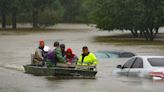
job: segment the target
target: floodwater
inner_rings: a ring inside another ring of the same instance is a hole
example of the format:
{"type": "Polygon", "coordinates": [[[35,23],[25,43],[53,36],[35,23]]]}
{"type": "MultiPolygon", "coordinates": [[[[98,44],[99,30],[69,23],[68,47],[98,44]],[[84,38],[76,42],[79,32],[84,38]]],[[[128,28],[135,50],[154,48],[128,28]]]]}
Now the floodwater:
{"type": "Polygon", "coordinates": [[[164,88],[164,81],[155,81],[150,79],[119,76],[112,75],[112,72],[118,64],[122,64],[128,59],[119,59],[115,58],[111,59],[99,59],[98,72],[95,79],[55,79],[54,77],[38,76],[34,76],[29,74],[25,74],[22,65],[30,63],[30,54],[33,53],[38,44],[38,41],[41,39],[45,40],[46,45],[52,47],[54,41],[58,41],[61,43],[65,43],[67,47],[72,47],[75,54],[80,55],[82,46],[87,45],[92,53],[93,52],[99,50],[121,50],[134,52],[138,55],[164,55],[163,50],[158,47],[151,45],[152,46],[146,45],[140,45],[134,46],[122,45],[120,46],[108,43],[103,42],[99,43],[100,42],[95,42],[93,38],[96,36],[113,35],[121,33],[116,32],[105,32],[97,31],[97,29],[89,27],[85,25],[79,24],[60,24],[50,28],[55,28],[60,31],[49,32],[43,33],[45,32],[38,32],[21,35],[0,35],[0,88],[0,92],[163,92],[164,88]]]}

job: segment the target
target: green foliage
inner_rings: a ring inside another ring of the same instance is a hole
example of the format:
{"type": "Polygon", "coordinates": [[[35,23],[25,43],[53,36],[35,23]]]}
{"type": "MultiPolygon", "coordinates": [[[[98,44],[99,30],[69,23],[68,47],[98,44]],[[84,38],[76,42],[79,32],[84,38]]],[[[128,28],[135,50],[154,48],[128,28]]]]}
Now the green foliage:
{"type": "Polygon", "coordinates": [[[3,12],[4,16],[0,19],[0,23],[1,22],[3,18],[4,23],[8,25],[16,22],[21,23],[33,23],[37,25],[35,26],[42,25],[52,25],[59,22],[68,22],[89,23],[91,22],[90,18],[91,12],[94,8],[94,7],[92,3],[94,1],[90,0],[0,0],[0,16],[3,12]],[[13,20],[14,18],[15,20],[15,21],[13,20]]]}
{"type": "Polygon", "coordinates": [[[32,22],[32,18],[31,13],[23,12],[22,12],[18,14],[17,17],[17,22],[20,23],[28,23],[32,22]]]}
{"type": "Polygon", "coordinates": [[[62,22],[68,22],[83,23],[87,23],[91,21],[90,19],[90,15],[89,17],[91,11],[90,6],[91,4],[90,3],[94,0],[60,0],[62,5],[64,8],[64,12],[62,20],[62,22]]]}
{"type": "Polygon", "coordinates": [[[7,6],[11,3],[10,2],[9,0],[0,0],[0,12],[1,12],[5,11],[9,9],[9,6],[7,6]]]}
{"type": "Polygon", "coordinates": [[[60,22],[61,21],[64,14],[64,8],[61,4],[60,0],[55,0],[50,6],[52,7],[50,7],[55,13],[56,11],[56,17],[57,21],[55,22],[60,22]]]}
{"type": "Polygon", "coordinates": [[[38,24],[41,25],[46,25],[44,26],[50,25],[54,25],[56,23],[60,22],[63,15],[63,11],[64,11],[62,6],[61,5],[60,1],[58,0],[45,0],[39,1],[41,0],[36,0],[35,2],[33,1],[34,4],[32,4],[32,8],[34,8],[31,10],[35,10],[35,8],[38,12],[38,24]],[[40,2],[39,4],[36,2],[40,2]]]}
{"type": "Polygon", "coordinates": [[[76,18],[77,22],[89,23],[93,22],[90,20],[90,14],[92,10],[91,9],[92,5],[91,7],[92,0],[80,0],[81,4],[80,2],[81,5],[79,10],[79,14],[76,18]]]}
{"type": "Polygon", "coordinates": [[[32,19],[36,20],[33,17],[32,13],[35,11],[37,12],[37,15],[35,15],[40,25],[49,25],[54,24],[60,21],[63,15],[63,7],[61,5],[59,0],[0,0],[0,15],[3,11],[4,12],[7,20],[4,21],[8,22],[5,24],[10,24],[12,23],[11,20],[12,19],[11,16],[13,13],[16,13],[17,22],[24,23],[28,23],[33,22],[32,19]]]}
{"type": "Polygon", "coordinates": [[[158,28],[164,25],[164,1],[162,0],[95,0],[94,5],[95,3],[95,9],[92,13],[92,17],[95,22],[96,23],[98,28],[111,31],[115,29],[123,30],[125,30],[123,29],[132,31],[135,30],[136,34],[139,30],[141,32],[139,33],[144,33],[144,37],[148,40],[153,40],[155,36],[158,32],[158,28]]]}
{"type": "Polygon", "coordinates": [[[43,25],[48,26],[49,25],[53,25],[57,22],[59,21],[59,16],[58,16],[56,11],[50,9],[46,9],[42,12],[41,12],[38,19],[39,19],[38,23],[40,24],[38,25],[43,25]]]}
{"type": "Polygon", "coordinates": [[[75,22],[76,18],[79,14],[79,11],[81,6],[80,1],[82,0],[61,0],[62,6],[63,4],[64,10],[63,21],[66,22],[75,22]]]}

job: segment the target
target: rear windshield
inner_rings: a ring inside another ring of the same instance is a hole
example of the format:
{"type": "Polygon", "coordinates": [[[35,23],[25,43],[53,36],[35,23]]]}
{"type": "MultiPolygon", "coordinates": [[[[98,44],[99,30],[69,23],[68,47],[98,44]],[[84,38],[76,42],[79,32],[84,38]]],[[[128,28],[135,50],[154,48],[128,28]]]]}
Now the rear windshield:
{"type": "Polygon", "coordinates": [[[160,66],[158,67],[162,66],[163,68],[164,64],[164,58],[148,58],[149,63],[153,66],[160,66]]]}

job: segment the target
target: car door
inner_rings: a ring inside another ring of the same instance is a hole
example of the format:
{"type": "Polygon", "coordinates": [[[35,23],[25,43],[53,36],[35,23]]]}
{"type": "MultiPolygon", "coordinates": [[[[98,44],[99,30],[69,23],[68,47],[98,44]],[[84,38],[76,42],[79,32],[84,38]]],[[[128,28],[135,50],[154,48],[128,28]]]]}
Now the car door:
{"type": "Polygon", "coordinates": [[[130,59],[123,65],[123,66],[120,72],[121,75],[123,75],[127,76],[129,71],[133,64],[136,59],[135,57],[130,59]]]}
{"type": "Polygon", "coordinates": [[[141,76],[143,69],[143,59],[138,57],[138,59],[137,57],[134,63],[128,73],[128,76],[133,76],[138,77],[136,76],[141,76]]]}

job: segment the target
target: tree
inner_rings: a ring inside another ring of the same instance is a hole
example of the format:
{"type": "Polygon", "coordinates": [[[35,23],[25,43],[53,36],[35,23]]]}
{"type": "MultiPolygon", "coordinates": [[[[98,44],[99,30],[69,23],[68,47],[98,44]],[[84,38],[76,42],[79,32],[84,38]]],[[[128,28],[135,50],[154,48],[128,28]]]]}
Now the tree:
{"type": "Polygon", "coordinates": [[[17,28],[17,22],[22,23],[27,23],[32,22],[34,28],[38,27],[42,25],[46,25],[45,26],[49,25],[53,25],[58,22],[61,21],[64,13],[64,9],[60,2],[60,0],[0,0],[0,15],[1,17],[0,22],[2,22],[2,27],[5,28],[6,28],[6,24],[12,24],[12,28],[17,28]]]}
{"type": "Polygon", "coordinates": [[[7,13],[9,6],[8,8],[9,1],[7,0],[0,0],[0,11],[2,23],[2,28],[6,28],[6,17],[7,13]]]}
{"type": "Polygon", "coordinates": [[[21,10],[22,12],[22,6],[20,5],[23,5],[23,0],[7,0],[10,1],[9,8],[10,6],[9,11],[11,12],[12,18],[12,28],[15,29],[17,28],[17,23],[16,25],[17,19],[17,12],[18,14],[21,10]]]}
{"type": "Polygon", "coordinates": [[[164,26],[164,1],[162,0],[143,0],[143,1],[141,0],[142,4],[144,5],[144,9],[145,9],[143,13],[142,23],[143,23],[141,26],[142,29],[139,30],[142,30],[145,34],[145,36],[147,40],[153,40],[158,32],[159,27],[160,27],[164,26]]]}
{"type": "Polygon", "coordinates": [[[33,20],[32,18],[33,22],[33,27],[35,27],[33,28],[38,27],[38,15],[41,10],[42,12],[44,8],[48,6],[48,4],[50,4],[52,0],[32,0],[32,16],[33,20]]]}
{"type": "Polygon", "coordinates": [[[126,30],[130,30],[132,33],[134,37],[139,37],[138,34],[139,31],[140,35],[145,34],[143,35],[146,39],[147,40],[153,40],[156,35],[158,32],[159,27],[163,26],[164,22],[163,20],[164,18],[164,1],[162,0],[95,0],[95,11],[93,11],[93,18],[98,28],[105,30],[109,30],[110,31],[115,29],[126,30]]]}
{"type": "Polygon", "coordinates": [[[32,23],[34,28],[38,27],[39,26],[38,23],[39,13],[43,11],[46,7],[50,7],[49,6],[52,2],[53,1],[55,0],[24,0],[24,9],[25,7],[26,11],[31,12],[32,16],[32,23]]]}
{"type": "Polygon", "coordinates": [[[64,8],[64,10],[63,21],[61,22],[69,22],[82,23],[86,23],[90,22],[90,14],[91,8],[90,6],[93,0],[60,0],[61,3],[64,8]]]}
{"type": "Polygon", "coordinates": [[[76,22],[76,19],[80,12],[81,2],[80,1],[82,0],[61,0],[62,6],[63,4],[64,10],[63,21],[66,22],[76,22]]]}
{"type": "Polygon", "coordinates": [[[58,22],[60,22],[63,16],[64,9],[63,8],[61,5],[60,1],[58,0],[54,0],[53,2],[40,13],[39,18],[38,16],[39,22],[38,20],[39,25],[43,25],[48,26],[49,25],[53,25],[58,22]]]}
{"type": "Polygon", "coordinates": [[[92,2],[94,1],[90,0],[79,0],[81,5],[80,4],[79,10],[79,14],[76,18],[77,22],[87,23],[91,23],[92,21],[91,22],[90,17],[92,9],[94,9],[94,5],[93,7],[92,2]]]}

